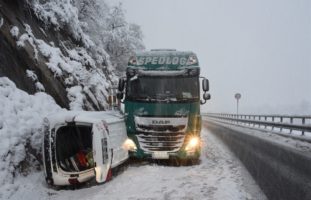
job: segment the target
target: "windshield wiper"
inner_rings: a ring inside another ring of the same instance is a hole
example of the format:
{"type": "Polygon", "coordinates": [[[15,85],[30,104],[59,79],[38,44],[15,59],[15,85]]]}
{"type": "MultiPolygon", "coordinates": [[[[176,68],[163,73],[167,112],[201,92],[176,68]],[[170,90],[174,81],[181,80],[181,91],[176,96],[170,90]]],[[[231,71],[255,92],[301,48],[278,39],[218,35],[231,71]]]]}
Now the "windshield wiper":
{"type": "Polygon", "coordinates": [[[154,95],[156,98],[160,98],[164,99],[171,98],[176,98],[176,95],[171,93],[158,93],[154,95]]]}
{"type": "Polygon", "coordinates": [[[187,97],[188,98],[183,97],[179,97],[178,99],[177,97],[177,101],[187,102],[192,101],[190,102],[195,101],[197,101],[199,99],[195,97],[189,97],[191,98],[187,97]]]}
{"type": "Polygon", "coordinates": [[[151,97],[148,95],[140,95],[136,97],[131,97],[134,99],[138,100],[151,101],[155,101],[156,99],[151,97]]]}
{"type": "Polygon", "coordinates": [[[151,102],[191,102],[196,101],[199,99],[196,97],[179,97],[181,96],[176,97],[175,94],[165,94],[161,93],[150,96],[148,95],[131,96],[131,99],[135,100],[151,102]]]}

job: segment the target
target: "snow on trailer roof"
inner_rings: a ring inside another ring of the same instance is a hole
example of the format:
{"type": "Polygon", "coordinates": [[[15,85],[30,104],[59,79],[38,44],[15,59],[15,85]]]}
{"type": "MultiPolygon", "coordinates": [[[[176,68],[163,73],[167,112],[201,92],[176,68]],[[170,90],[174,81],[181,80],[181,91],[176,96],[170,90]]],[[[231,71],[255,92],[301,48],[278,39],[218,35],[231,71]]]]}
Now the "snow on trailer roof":
{"type": "Polygon", "coordinates": [[[185,51],[165,50],[153,50],[149,51],[143,51],[137,52],[132,56],[130,57],[128,62],[128,66],[135,67],[144,68],[145,70],[156,69],[158,70],[163,67],[168,70],[175,70],[186,67],[199,67],[199,63],[196,54],[190,51],[185,51]]]}
{"type": "Polygon", "coordinates": [[[123,121],[123,116],[117,111],[63,111],[56,114],[50,115],[47,118],[49,122],[50,127],[54,127],[56,124],[65,123],[76,122],[93,123],[97,123],[101,121],[105,121],[108,124],[110,124],[118,122],[123,121]]]}
{"type": "Polygon", "coordinates": [[[190,51],[179,51],[167,49],[153,49],[150,51],[139,51],[135,52],[135,56],[184,56],[197,55],[194,52],[190,51]]]}
{"type": "Polygon", "coordinates": [[[155,71],[151,70],[147,71],[142,70],[138,70],[138,75],[141,76],[169,76],[167,77],[172,76],[177,76],[186,74],[187,70],[185,69],[183,70],[175,70],[177,71],[173,70],[169,71],[159,70],[153,70],[155,71]]]}

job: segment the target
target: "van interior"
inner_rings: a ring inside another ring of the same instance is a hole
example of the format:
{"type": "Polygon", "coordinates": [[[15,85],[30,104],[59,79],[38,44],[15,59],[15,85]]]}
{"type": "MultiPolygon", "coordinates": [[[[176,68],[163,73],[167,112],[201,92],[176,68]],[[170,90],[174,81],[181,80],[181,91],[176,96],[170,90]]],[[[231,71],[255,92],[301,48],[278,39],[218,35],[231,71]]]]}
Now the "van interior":
{"type": "Polygon", "coordinates": [[[77,172],[87,170],[94,167],[94,163],[92,151],[92,125],[86,125],[68,124],[57,129],[56,134],[56,151],[57,161],[59,165],[64,171],[69,172],[77,172]]]}

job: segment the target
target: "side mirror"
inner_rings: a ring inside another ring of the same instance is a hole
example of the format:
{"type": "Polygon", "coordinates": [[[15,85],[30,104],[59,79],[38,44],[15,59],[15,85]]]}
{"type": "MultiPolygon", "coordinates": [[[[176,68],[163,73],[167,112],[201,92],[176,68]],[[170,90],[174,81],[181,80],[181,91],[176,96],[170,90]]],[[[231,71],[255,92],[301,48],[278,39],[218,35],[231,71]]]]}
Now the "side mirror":
{"type": "Polygon", "coordinates": [[[121,93],[124,89],[125,83],[125,80],[122,78],[120,78],[118,84],[118,89],[121,93]]]}
{"type": "Polygon", "coordinates": [[[204,92],[210,91],[209,90],[209,83],[208,79],[204,78],[202,81],[202,88],[204,92]]]}
{"type": "Polygon", "coordinates": [[[118,98],[116,99],[122,100],[124,96],[124,94],[120,92],[118,92],[116,96],[118,98]]]}
{"type": "Polygon", "coordinates": [[[211,95],[209,93],[205,93],[203,94],[203,98],[206,102],[206,100],[210,100],[211,99],[211,95]]]}
{"type": "MultiPolygon", "coordinates": [[[[203,95],[203,100],[205,101],[200,100],[202,101],[200,102],[202,105],[206,103],[206,101],[210,99],[211,97],[211,95],[210,94],[205,92],[203,95]]],[[[207,79],[206,78],[206,80],[207,80],[207,79]]]]}

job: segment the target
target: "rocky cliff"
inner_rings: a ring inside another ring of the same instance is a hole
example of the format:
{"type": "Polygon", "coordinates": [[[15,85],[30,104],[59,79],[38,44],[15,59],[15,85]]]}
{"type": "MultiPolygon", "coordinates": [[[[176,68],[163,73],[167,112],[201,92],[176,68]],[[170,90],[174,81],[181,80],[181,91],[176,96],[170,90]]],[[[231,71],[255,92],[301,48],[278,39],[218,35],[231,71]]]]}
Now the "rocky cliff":
{"type": "Polygon", "coordinates": [[[12,80],[17,87],[31,94],[40,91],[44,91],[53,97],[58,104],[63,107],[69,109],[82,110],[104,110],[107,106],[107,97],[109,88],[117,79],[113,65],[110,61],[110,56],[96,44],[83,32],[81,24],[78,17],[78,10],[68,1],[40,3],[39,1],[7,0],[0,0],[0,77],[5,76],[12,80]]]}

